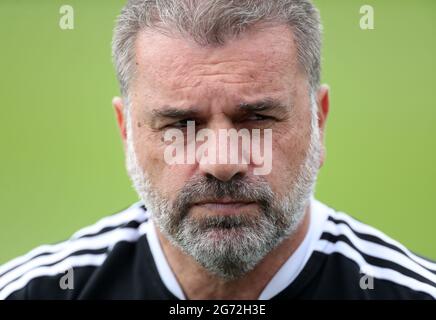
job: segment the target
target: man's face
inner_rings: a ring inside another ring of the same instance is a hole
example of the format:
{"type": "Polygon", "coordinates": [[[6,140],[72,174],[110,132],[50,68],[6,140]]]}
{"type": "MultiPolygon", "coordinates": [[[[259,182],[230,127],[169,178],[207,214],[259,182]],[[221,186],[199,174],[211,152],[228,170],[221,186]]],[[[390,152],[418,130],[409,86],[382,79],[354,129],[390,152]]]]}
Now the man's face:
{"type": "Polygon", "coordinates": [[[318,124],[313,118],[311,97],[306,77],[299,67],[292,32],[284,25],[246,32],[235,39],[230,39],[222,46],[204,47],[179,37],[148,31],[139,33],[136,43],[136,76],[130,87],[130,113],[127,146],[129,172],[138,192],[154,215],[154,220],[170,241],[192,256],[208,270],[225,278],[235,278],[249,271],[285,237],[294,231],[300,222],[314,183],[320,162],[321,147],[318,124]],[[256,164],[215,164],[196,162],[192,164],[168,164],[163,157],[168,144],[164,139],[165,130],[179,128],[186,135],[186,121],[195,121],[196,129],[208,128],[218,133],[218,129],[272,129],[272,169],[268,175],[256,176],[253,172],[256,164]],[[264,108],[241,108],[241,106],[254,106],[268,105],[264,108]]]}

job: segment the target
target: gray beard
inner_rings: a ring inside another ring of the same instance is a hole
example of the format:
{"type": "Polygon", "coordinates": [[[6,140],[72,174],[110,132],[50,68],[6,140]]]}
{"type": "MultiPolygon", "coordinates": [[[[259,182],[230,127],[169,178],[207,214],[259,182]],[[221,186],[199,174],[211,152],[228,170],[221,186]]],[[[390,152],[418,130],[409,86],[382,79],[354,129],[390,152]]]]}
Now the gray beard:
{"type": "Polygon", "coordinates": [[[208,178],[204,176],[197,176],[189,180],[182,189],[173,203],[153,186],[138,163],[134,148],[130,125],[127,125],[127,166],[129,175],[135,189],[147,207],[152,213],[153,220],[161,232],[173,245],[178,247],[185,253],[191,256],[203,267],[209,272],[225,280],[232,280],[240,278],[250,271],[270,252],[275,248],[286,238],[294,234],[304,217],[305,210],[313,193],[319,166],[320,146],[318,128],[312,125],[311,141],[304,161],[289,187],[289,191],[283,199],[277,199],[266,180],[259,176],[251,178],[239,178],[224,182],[214,178],[208,178]],[[237,200],[255,201],[261,209],[256,215],[220,216],[212,216],[201,218],[193,218],[188,213],[190,207],[193,203],[209,198],[221,198],[228,197],[237,200]]]}

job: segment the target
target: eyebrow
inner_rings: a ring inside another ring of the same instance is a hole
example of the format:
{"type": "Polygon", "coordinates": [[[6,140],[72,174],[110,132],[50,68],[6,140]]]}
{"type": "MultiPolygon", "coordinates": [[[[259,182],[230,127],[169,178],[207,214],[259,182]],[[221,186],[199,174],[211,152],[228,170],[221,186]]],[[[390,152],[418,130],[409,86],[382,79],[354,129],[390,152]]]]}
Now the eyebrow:
{"type": "Polygon", "coordinates": [[[195,107],[191,107],[187,109],[183,109],[165,106],[166,107],[164,107],[160,109],[153,109],[152,112],[152,117],[155,118],[180,118],[198,115],[199,114],[199,110],[195,107]]]}

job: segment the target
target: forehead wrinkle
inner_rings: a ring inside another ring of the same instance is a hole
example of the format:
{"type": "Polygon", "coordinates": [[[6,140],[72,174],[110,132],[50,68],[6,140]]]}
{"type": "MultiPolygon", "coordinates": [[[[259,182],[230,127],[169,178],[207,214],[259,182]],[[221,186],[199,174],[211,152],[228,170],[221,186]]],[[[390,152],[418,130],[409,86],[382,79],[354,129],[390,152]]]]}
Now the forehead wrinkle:
{"type": "MultiPolygon", "coordinates": [[[[250,73],[255,71],[261,69],[265,72],[276,69],[280,65],[286,65],[292,70],[292,62],[297,59],[291,59],[297,55],[290,44],[290,38],[286,34],[286,42],[283,41],[283,35],[279,34],[274,37],[262,35],[254,39],[258,42],[262,39],[258,46],[252,44],[251,40],[237,39],[236,42],[230,41],[222,46],[210,48],[190,44],[188,40],[174,38],[148,32],[137,38],[137,57],[138,67],[142,68],[141,64],[148,68],[147,73],[152,75],[161,76],[167,79],[169,75],[204,74],[211,74],[216,73],[215,68],[225,67],[233,70],[235,66],[250,73]],[[267,51],[263,50],[264,47],[269,47],[267,51]],[[147,63],[147,59],[151,59],[151,63],[147,63]],[[263,42],[266,36],[266,43],[263,42]],[[141,38],[144,43],[140,43],[141,38]],[[241,48],[247,51],[239,50],[241,48]],[[189,56],[189,60],[185,58],[189,56]]],[[[222,73],[222,68],[217,71],[222,73]]],[[[288,33],[292,36],[292,31],[288,33]]]]}
{"type": "MultiPolygon", "coordinates": [[[[295,78],[294,74],[286,69],[265,69],[261,68],[257,69],[249,69],[245,70],[242,68],[234,71],[230,70],[202,71],[196,71],[194,66],[193,71],[188,71],[184,73],[179,73],[173,72],[169,75],[161,75],[160,80],[156,79],[162,86],[160,88],[168,87],[169,90],[186,90],[198,88],[202,86],[206,87],[210,89],[224,85],[245,85],[250,86],[253,91],[267,89],[265,90],[281,91],[284,84],[288,89],[295,78]]],[[[241,90],[242,88],[238,86],[234,90],[241,90]]]]}

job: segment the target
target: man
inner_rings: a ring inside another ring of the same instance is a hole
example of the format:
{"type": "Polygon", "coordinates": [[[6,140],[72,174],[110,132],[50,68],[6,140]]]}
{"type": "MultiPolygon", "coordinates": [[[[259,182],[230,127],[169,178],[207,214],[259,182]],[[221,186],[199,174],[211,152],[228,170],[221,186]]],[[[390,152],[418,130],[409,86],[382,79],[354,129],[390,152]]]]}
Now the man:
{"type": "Polygon", "coordinates": [[[320,25],[318,13],[309,0],[134,0],[127,3],[120,16],[114,33],[113,52],[122,98],[114,98],[113,103],[126,153],[128,172],[142,201],[120,213],[103,219],[94,225],[80,230],[67,241],[54,245],[41,247],[0,267],[0,299],[279,299],[436,299],[436,264],[418,256],[377,230],[330,208],[314,199],[313,195],[317,174],[325,159],[324,134],[329,105],[329,88],[320,84],[320,25]],[[251,139],[246,149],[234,148],[245,136],[251,139]],[[236,140],[222,148],[236,130],[236,140]],[[176,152],[182,152],[182,157],[172,158],[176,152]],[[237,161],[227,161],[236,154],[237,161]],[[263,145],[263,156],[258,152],[263,145]]]}

